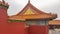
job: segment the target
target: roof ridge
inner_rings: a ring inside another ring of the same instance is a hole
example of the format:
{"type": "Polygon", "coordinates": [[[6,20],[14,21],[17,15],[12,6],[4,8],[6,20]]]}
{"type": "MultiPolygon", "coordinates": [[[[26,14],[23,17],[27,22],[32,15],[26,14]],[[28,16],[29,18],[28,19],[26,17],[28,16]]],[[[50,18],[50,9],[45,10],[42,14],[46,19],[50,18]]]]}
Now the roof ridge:
{"type": "Polygon", "coordinates": [[[33,10],[39,14],[40,13],[45,13],[46,15],[46,13],[38,9],[31,4],[30,1],[29,1],[25,7],[16,15],[18,15],[22,14],[24,11],[25,10],[26,12],[27,8],[31,7],[33,10]]]}

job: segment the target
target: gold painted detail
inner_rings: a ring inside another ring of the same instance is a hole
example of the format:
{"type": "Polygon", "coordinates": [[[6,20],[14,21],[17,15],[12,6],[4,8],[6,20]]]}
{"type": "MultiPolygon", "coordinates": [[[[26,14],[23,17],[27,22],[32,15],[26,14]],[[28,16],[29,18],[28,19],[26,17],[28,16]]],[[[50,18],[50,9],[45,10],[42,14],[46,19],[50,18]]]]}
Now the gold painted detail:
{"type": "Polygon", "coordinates": [[[29,9],[23,14],[25,15],[32,14],[36,14],[30,9],[29,9]]]}

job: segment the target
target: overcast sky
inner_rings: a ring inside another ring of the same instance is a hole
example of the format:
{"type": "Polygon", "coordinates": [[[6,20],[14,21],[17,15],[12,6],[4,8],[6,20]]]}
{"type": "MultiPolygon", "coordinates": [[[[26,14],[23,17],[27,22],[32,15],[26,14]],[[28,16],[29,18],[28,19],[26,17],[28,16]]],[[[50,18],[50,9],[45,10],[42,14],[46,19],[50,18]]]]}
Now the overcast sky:
{"type": "MultiPolygon", "coordinates": [[[[55,12],[58,16],[57,20],[58,19],[60,19],[60,0],[30,0],[31,4],[32,4],[37,8],[45,12],[50,13],[54,13],[55,15],[55,12]]],[[[8,15],[10,16],[15,15],[21,11],[24,7],[24,5],[25,7],[28,2],[28,0],[4,0],[9,3],[8,15]]],[[[0,0],[0,1],[1,1],[2,0],[0,0]]]]}

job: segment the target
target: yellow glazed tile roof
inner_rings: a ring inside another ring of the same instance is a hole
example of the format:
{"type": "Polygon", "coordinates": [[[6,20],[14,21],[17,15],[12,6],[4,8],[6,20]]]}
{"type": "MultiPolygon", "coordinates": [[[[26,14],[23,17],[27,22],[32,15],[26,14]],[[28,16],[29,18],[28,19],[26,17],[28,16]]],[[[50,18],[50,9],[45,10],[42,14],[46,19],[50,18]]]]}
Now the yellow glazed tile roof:
{"type": "Polygon", "coordinates": [[[49,21],[49,25],[60,25],[60,20],[51,20],[53,21],[49,21]]]}

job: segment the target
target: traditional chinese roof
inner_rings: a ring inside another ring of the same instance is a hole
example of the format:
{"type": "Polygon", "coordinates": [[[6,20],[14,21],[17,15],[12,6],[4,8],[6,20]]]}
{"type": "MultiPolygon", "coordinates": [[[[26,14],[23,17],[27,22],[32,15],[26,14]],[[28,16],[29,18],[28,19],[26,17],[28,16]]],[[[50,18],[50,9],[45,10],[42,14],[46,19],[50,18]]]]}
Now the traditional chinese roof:
{"type": "Polygon", "coordinates": [[[31,4],[29,0],[28,4],[16,15],[25,15],[36,14],[44,13],[44,12],[38,9],[31,4]]]}
{"type": "Polygon", "coordinates": [[[54,19],[58,16],[56,14],[46,13],[38,9],[31,4],[30,1],[29,1],[27,5],[16,15],[8,17],[10,18],[9,19],[15,20],[19,20],[23,19],[21,20],[32,19],[44,19],[42,20],[47,19],[54,19]]]}
{"type": "Polygon", "coordinates": [[[51,20],[53,21],[49,21],[49,25],[60,25],[60,20],[51,20]]]}

